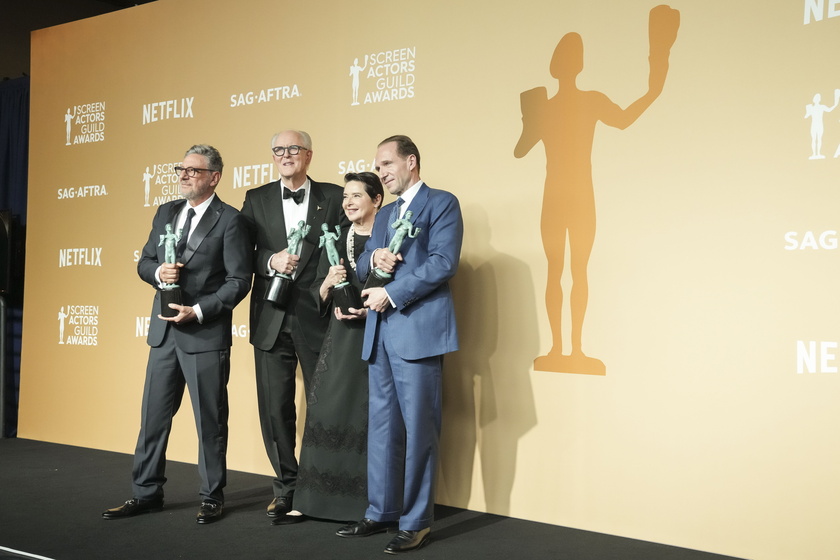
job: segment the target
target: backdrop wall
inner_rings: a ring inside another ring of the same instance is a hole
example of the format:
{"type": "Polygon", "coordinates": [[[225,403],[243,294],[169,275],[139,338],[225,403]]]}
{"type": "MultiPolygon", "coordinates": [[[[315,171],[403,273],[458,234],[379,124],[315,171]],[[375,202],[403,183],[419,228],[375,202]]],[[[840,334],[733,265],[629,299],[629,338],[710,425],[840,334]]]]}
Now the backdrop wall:
{"type": "MultiPolygon", "coordinates": [[[[674,13],[640,0],[528,0],[492,7],[474,2],[302,2],[163,0],[154,3],[34,33],[26,301],[19,429],[21,437],[131,453],[135,442],[146,357],[145,330],[153,293],[136,275],[136,262],[157,206],[178,194],[172,168],[194,142],[219,147],[226,165],[218,196],[238,208],[247,189],[276,179],[268,147],[272,133],[288,128],[306,129],[314,139],[313,178],[340,183],[346,170],[371,169],[377,141],[397,132],[411,135],[421,150],[425,182],[459,195],[466,228],[461,268],[454,281],[463,350],[446,358],[444,426],[439,503],[743,557],[773,559],[832,557],[840,543],[835,527],[840,455],[834,432],[839,424],[837,223],[840,122],[836,93],[840,78],[830,61],[840,46],[840,7],[832,0],[788,0],[776,3],[673,0],[674,13]]],[[[235,312],[229,467],[268,474],[258,425],[246,301],[235,312]]],[[[192,417],[182,412],[177,419],[168,458],[195,462],[196,446],[192,417]]]]}

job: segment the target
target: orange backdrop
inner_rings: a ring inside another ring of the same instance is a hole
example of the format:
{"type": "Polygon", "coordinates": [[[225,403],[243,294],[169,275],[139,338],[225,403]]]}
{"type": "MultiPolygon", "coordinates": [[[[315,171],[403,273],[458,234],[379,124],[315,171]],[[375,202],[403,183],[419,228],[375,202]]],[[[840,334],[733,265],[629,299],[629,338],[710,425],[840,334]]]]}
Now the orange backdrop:
{"type": "MultiPolygon", "coordinates": [[[[312,2],[160,0],[153,3],[34,33],[26,297],[19,436],[131,454],[136,436],[146,356],[145,331],[153,293],[134,271],[156,207],[178,194],[172,167],[194,142],[216,145],[227,164],[218,195],[238,207],[247,189],[276,179],[268,148],[272,133],[288,128],[306,129],[314,139],[313,178],[339,183],[347,170],[371,169],[377,141],[396,132],[411,135],[421,149],[425,182],[458,194],[467,226],[461,268],[454,282],[463,349],[446,360],[444,426],[439,503],[748,558],[827,559],[840,545],[833,513],[840,496],[835,428],[840,424],[838,245],[840,110],[836,111],[840,81],[831,62],[840,45],[840,13],[831,1],[741,2],[675,0],[668,10],[640,0],[529,0],[501,5],[473,2],[312,2]]],[[[229,466],[240,470],[268,473],[258,425],[246,301],[235,310],[229,466]]],[[[195,462],[196,445],[191,417],[181,413],[170,444],[170,459],[195,462]]]]}

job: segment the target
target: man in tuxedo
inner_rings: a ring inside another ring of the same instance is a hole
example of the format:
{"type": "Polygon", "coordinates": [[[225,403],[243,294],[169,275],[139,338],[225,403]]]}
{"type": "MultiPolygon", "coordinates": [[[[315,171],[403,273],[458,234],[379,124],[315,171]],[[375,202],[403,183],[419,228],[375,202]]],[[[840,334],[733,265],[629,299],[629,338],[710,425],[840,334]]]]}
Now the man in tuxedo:
{"type": "Polygon", "coordinates": [[[296,369],[299,362],[307,393],[329,320],[327,315],[321,316],[310,288],[315,279],[320,256],[319,239],[322,223],[334,231],[336,224],[346,223],[342,209],[343,189],[335,184],[317,182],[308,177],[307,172],[313,155],[311,137],[303,131],[288,130],[274,135],[271,145],[275,165],[280,175],[280,180],[247,191],[242,212],[249,224],[256,249],[254,264],[254,292],[251,298],[250,341],[254,347],[258,405],[264,444],[275,475],[273,486],[274,498],[267,508],[267,514],[275,525],[297,522],[302,518],[293,509],[293,497],[296,485],[298,466],[295,455],[296,427],[295,386],[296,369]],[[274,276],[282,273],[292,278],[285,301],[266,301],[265,296],[274,276]],[[306,233],[289,253],[289,237],[292,232],[297,242],[301,229],[306,233]]]}
{"type": "Polygon", "coordinates": [[[214,193],[222,175],[223,163],[218,151],[209,145],[196,145],[187,150],[182,165],[174,168],[180,177],[180,192],[183,198],[160,206],[153,220],[152,229],[138,263],[138,275],[155,289],[174,284],[180,286],[182,304],[169,303],[173,316],[163,316],[160,289],[155,294],[147,340],[150,347],[141,412],[141,427],[135,451],[133,471],[133,497],[121,506],[107,510],[101,515],[106,519],[124,518],[162,509],[165,478],[165,454],[173,417],[180,405],[185,385],[190,394],[199,442],[200,506],[196,522],[203,524],[218,521],[223,512],[228,430],[228,385],[232,337],[232,310],[248,293],[251,283],[251,248],[246,221],[236,209],[222,202],[214,193]],[[166,258],[168,236],[179,230],[181,234],[175,249],[175,263],[166,258]]]}
{"type": "Polygon", "coordinates": [[[368,507],[363,520],[340,528],[336,533],[342,537],[368,536],[398,526],[399,530],[384,551],[388,553],[399,553],[420,548],[429,541],[433,514],[435,481],[441,421],[441,374],[443,355],[458,349],[454,307],[448,281],[454,276],[459,263],[463,232],[463,223],[458,199],[449,192],[430,188],[420,178],[420,154],[415,144],[407,136],[392,136],[379,144],[375,162],[384,186],[399,198],[377,213],[371,237],[357,263],[358,277],[364,282],[374,267],[393,276],[392,281],[383,287],[366,288],[362,293],[368,310],[362,357],[369,362],[368,507]],[[394,226],[409,218],[413,220],[414,236],[406,236],[397,253],[393,254],[389,248],[394,226]]]}

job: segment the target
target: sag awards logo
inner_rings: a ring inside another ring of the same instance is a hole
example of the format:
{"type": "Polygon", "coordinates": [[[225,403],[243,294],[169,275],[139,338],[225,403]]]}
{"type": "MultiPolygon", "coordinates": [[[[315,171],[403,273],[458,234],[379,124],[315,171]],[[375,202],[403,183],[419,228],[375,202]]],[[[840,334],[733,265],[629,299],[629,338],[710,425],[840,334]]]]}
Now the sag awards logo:
{"type": "Polygon", "coordinates": [[[361,65],[359,58],[355,58],[350,68],[349,76],[351,80],[352,97],[351,106],[415,98],[416,47],[407,47],[388,51],[365,54],[361,65]]]}
{"type": "Polygon", "coordinates": [[[100,102],[78,105],[68,108],[64,116],[66,135],[66,146],[96,142],[101,142],[105,140],[105,102],[100,102]]]}
{"type": "Polygon", "coordinates": [[[837,230],[827,230],[820,232],[809,231],[802,232],[792,231],[784,233],[784,238],[785,242],[784,249],[789,251],[802,250],[834,250],[838,248],[838,234],[837,230]]]}
{"type": "Polygon", "coordinates": [[[230,96],[230,107],[236,107],[284,100],[301,97],[297,83],[290,86],[283,86],[267,88],[256,92],[252,91],[232,94],[230,96]]]}
{"type": "Polygon", "coordinates": [[[61,307],[58,313],[59,333],[59,344],[90,346],[98,345],[99,306],[68,305],[61,307]]]}
{"type": "Polygon", "coordinates": [[[78,198],[84,198],[104,196],[108,195],[105,185],[86,185],[88,186],[70,187],[66,187],[57,189],[57,196],[58,200],[62,200],[78,198]]]}
{"type": "Polygon", "coordinates": [[[364,159],[359,159],[357,160],[342,160],[338,162],[338,174],[342,176],[348,173],[373,172],[375,171],[375,160],[368,161],[364,159]]]}
{"type": "Polygon", "coordinates": [[[180,163],[164,163],[147,166],[142,174],[142,178],[144,193],[144,207],[157,206],[173,200],[182,198],[180,191],[180,178],[173,168],[180,163]]]}
{"type": "MultiPolygon", "coordinates": [[[[823,105],[821,93],[817,93],[813,96],[812,103],[806,105],[805,112],[805,118],[810,120],[811,151],[810,160],[816,160],[825,159],[826,156],[822,153],[823,138],[825,130],[824,118],[827,113],[831,113],[838,105],[840,101],[840,89],[835,89],[833,106],[823,105]]],[[[840,157],[840,143],[833,154],[834,159],[840,157]]]]}

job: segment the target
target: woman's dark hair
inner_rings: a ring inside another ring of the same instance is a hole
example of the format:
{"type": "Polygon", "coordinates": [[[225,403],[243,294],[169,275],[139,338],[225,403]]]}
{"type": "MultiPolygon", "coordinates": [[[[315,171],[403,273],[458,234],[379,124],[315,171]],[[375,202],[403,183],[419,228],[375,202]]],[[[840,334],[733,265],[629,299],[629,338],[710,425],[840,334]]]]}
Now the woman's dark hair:
{"type": "Polygon", "coordinates": [[[344,179],[345,183],[352,181],[357,181],[363,183],[365,186],[365,190],[372,201],[375,201],[377,195],[381,196],[378,208],[381,207],[382,203],[384,200],[384,190],[380,178],[375,173],[369,172],[350,172],[345,175],[344,179]]]}

